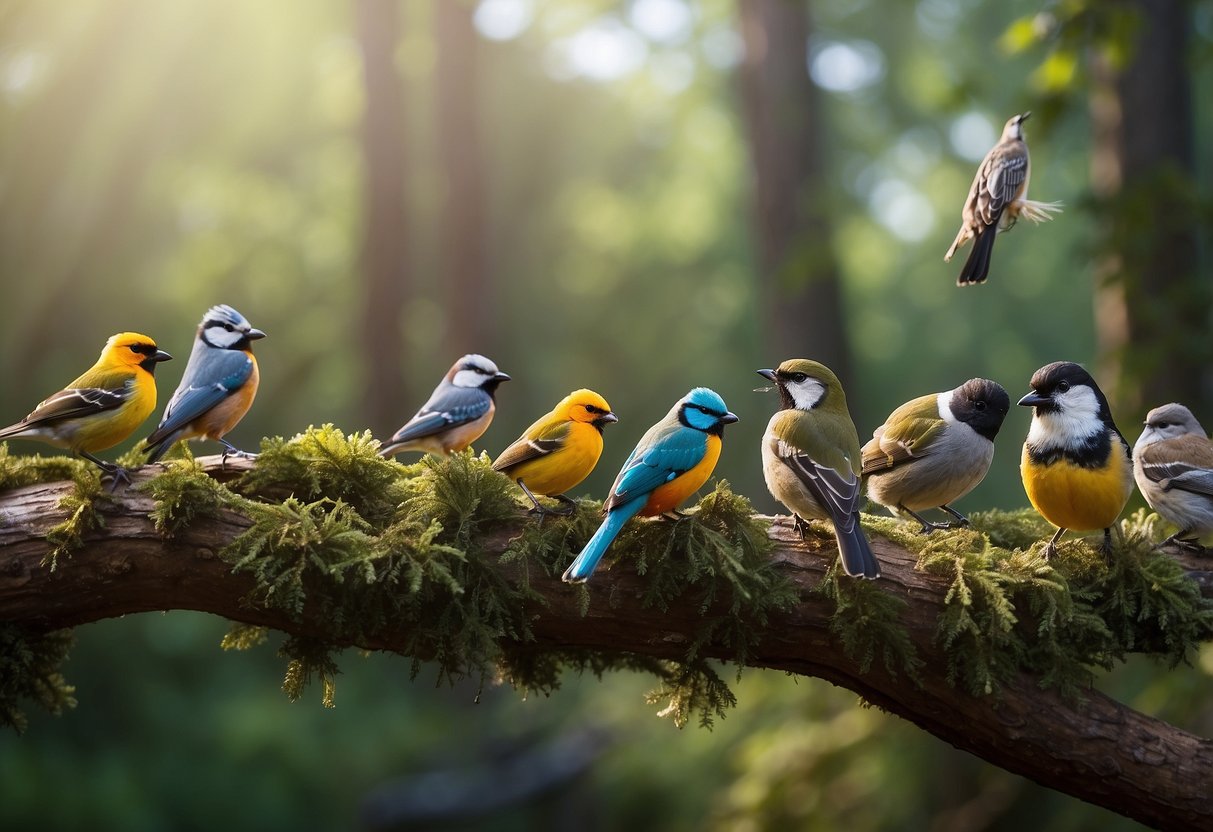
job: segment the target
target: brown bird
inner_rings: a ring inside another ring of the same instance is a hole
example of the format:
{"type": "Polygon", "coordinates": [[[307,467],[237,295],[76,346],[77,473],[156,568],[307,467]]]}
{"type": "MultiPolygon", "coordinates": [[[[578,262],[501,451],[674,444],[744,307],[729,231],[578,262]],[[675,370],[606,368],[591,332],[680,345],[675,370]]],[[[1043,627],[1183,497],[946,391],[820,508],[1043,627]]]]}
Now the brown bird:
{"type": "Polygon", "coordinates": [[[1010,230],[1021,215],[1037,223],[1051,219],[1051,214],[1061,210],[1061,203],[1036,202],[1027,199],[1030,170],[1029,150],[1024,139],[1022,124],[1031,116],[1030,111],[1010,118],[1005,124],[1000,141],[988,153],[978,168],[962,212],[962,224],[955,240],[944,257],[945,262],[950,261],[955,252],[975,237],[974,246],[957,280],[959,286],[984,282],[987,278],[996,232],[1010,230]]]}

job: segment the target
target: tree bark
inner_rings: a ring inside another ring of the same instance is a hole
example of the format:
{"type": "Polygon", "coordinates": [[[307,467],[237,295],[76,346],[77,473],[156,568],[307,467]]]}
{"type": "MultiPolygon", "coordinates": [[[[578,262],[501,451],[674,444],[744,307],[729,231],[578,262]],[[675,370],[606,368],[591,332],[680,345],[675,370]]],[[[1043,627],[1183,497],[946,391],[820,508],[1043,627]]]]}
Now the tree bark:
{"type": "Polygon", "coordinates": [[[405,125],[404,85],[394,58],[400,38],[400,10],[396,0],[357,0],[355,5],[357,34],[363,61],[365,108],[361,133],[364,173],[364,205],[361,262],[364,292],[360,327],[366,376],[364,383],[364,412],[377,435],[388,434],[398,426],[406,402],[416,400],[404,376],[401,316],[412,289],[406,214],[405,125]]]}
{"type": "Polygon", "coordinates": [[[1213,408],[1213,380],[1210,369],[1213,351],[1206,336],[1213,311],[1213,292],[1200,270],[1199,231],[1202,225],[1196,181],[1195,133],[1188,47],[1192,10],[1188,3],[1165,0],[1133,0],[1139,23],[1129,61],[1122,68],[1107,48],[1096,45],[1091,55],[1089,106],[1092,127],[1091,188],[1098,200],[1106,248],[1095,264],[1095,315],[1101,367],[1111,397],[1124,409],[1139,413],[1169,401],[1181,401],[1200,414],[1213,408]]]}
{"type": "MultiPolygon", "coordinates": [[[[802,542],[786,522],[771,525],[776,564],[799,589],[801,603],[768,621],[753,652],[752,666],[818,677],[844,687],[963,750],[1050,787],[1150,825],[1170,829],[1213,828],[1213,743],[1090,691],[1082,704],[1069,704],[1025,673],[1006,685],[1000,698],[972,696],[946,682],[945,660],[935,643],[936,624],[948,583],[917,570],[915,555],[880,537],[871,541],[883,565],[882,589],[907,601],[903,620],[924,664],[921,688],[876,664],[863,674],[829,630],[833,604],[814,591],[834,557],[830,546],[816,541],[802,542]]],[[[53,630],[145,610],[194,609],[299,635],[328,640],[325,623],[250,604],[251,577],[233,573],[215,554],[249,526],[249,520],[235,513],[196,521],[172,539],[160,536],[148,518],[152,499],[128,488],[100,506],[105,526],[86,536],[83,548],[60,560],[54,573],[45,565],[47,529],[67,516],[59,503],[75,486],[65,482],[15,489],[0,496],[0,620],[53,630]]],[[[547,601],[533,619],[534,640],[520,649],[586,648],[680,660],[702,619],[697,598],[677,600],[664,612],[641,603],[645,579],[622,565],[595,578],[588,614],[580,614],[578,592],[553,578],[530,574],[531,587],[547,601]]],[[[1181,559],[1208,597],[1213,597],[1213,562],[1191,557],[1181,559]]],[[[352,647],[400,652],[402,633],[383,631],[352,647]]],[[[493,531],[484,542],[489,553],[503,552],[525,518],[493,531]]],[[[232,476],[251,463],[211,457],[200,460],[213,475],[232,476]]],[[[729,660],[732,648],[716,643],[706,648],[707,656],[729,660]]],[[[509,578],[515,565],[496,566],[509,578]]],[[[152,472],[135,472],[136,484],[152,472]]]]}
{"type": "Polygon", "coordinates": [[[831,367],[845,382],[850,375],[850,357],[843,321],[837,265],[831,248],[822,147],[818,129],[821,105],[819,93],[807,71],[807,45],[810,27],[806,2],[794,0],[740,0],[740,20],[745,52],[740,74],[742,108],[748,135],[753,178],[753,221],[765,321],[772,321],[765,350],[776,356],[811,355],[831,367]]]}
{"type": "Polygon", "coordinates": [[[442,223],[441,267],[448,315],[446,344],[452,357],[469,352],[494,352],[492,283],[488,278],[485,213],[485,168],[481,141],[478,74],[479,38],[473,24],[474,3],[445,1],[436,4],[437,65],[435,74],[437,131],[446,189],[442,223]]]}

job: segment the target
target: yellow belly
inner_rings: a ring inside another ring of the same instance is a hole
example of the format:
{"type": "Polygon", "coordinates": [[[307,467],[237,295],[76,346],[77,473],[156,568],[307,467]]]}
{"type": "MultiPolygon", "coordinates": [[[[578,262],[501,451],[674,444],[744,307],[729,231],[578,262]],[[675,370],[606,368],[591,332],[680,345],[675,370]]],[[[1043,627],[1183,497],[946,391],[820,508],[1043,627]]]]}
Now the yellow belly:
{"type": "Polygon", "coordinates": [[[518,464],[510,472],[510,476],[521,481],[534,493],[546,496],[553,496],[565,493],[579,484],[592,472],[600,457],[603,446],[602,436],[597,429],[589,425],[577,423],[571,426],[565,445],[558,450],[544,456],[518,464]]]}
{"type": "Polygon", "coordinates": [[[1050,523],[1061,528],[1083,531],[1103,529],[1112,525],[1123,509],[1131,492],[1133,482],[1127,456],[1119,446],[1113,445],[1111,463],[1105,471],[1080,467],[1063,460],[1047,466],[1031,464],[1025,447],[1021,461],[1021,473],[1026,493],[1033,507],[1050,523]]]}
{"type": "Polygon", "coordinates": [[[154,382],[142,379],[136,382],[134,395],[122,406],[111,412],[68,422],[60,429],[69,435],[64,444],[74,451],[96,452],[113,447],[128,438],[147,418],[156,407],[156,390],[154,382]]]}
{"type": "Polygon", "coordinates": [[[719,437],[708,434],[705,454],[700,463],[672,481],[661,486],[654,490],[639,514],[643,516],[654,516],[663,514],[674,509],[702,487],[716,466],[721,450],[722,443],[719,437]]]}

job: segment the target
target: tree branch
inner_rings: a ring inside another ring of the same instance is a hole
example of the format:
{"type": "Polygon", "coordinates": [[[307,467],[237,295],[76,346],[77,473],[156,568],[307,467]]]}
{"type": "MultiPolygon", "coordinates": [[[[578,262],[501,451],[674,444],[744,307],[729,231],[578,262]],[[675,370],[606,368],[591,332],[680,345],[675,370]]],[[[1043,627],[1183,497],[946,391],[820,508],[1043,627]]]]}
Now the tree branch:
{"type": "MultiPolygon", "coordinates": [[[[1055,789],[1159,828],[1210,828],[1213,824],[1213,743],[1138,712],[1092,690],[1082,704],[1071,704],[1023,673],[1004,686],[999,697],[975,697],[947,683],[945,658],[936,643],[937,624],[948,582],[918,570],[916,555],[878,536],[872,542],[885,572],[879,588],[908,602],[902,620],[924,663],[920,687],[876,663],[864,674],[829,630],[835,605],[815,590],[833,559],[832,547],[813,541],[803,542],[778,518],[770,530],[779,569],[798,589],[800,601],[792,610],[769,618],[749,664],[824,679],[850,690],[961,749],[1055,789]]],[[[235,573],[216,553],[251,525],[248,519],[232,511],[195,521],[173,538],[160,536],[147,514],[155,507],[151,498],[130,488],[97,505],[105,526],[85,535],[84,545],[52,570],[43,562],[48,552],[47,531],[67,516],[59,504],[75,488],[69,481],[18,488],[0,496],[0,620],[46,629],[68,627],[135,612],[175,609],[197,610],[302,636],[331,639],[322,620],[294,620],[283,611],[252,606],[245,600],[254,586],[251,576],[235,573]]],[[[531,574],[531,587],[547,601],[533,620],[534,641],[519,647],[524,650],[591,649],[681,660],[702,619],[695,599],[680,600],[664,611],[640,603],[646,579],[622,565],[594,579],[588,613],[581,616],[578,592],[553,577],[531,574]]],[[[1208,559],[1182,558],[1205,597],[1213,597],[1213,570],[1208,559]]],[[[401,652],[404,633],[387,631],[370,634],[358,647],[401,652]]],[[[489,553],[501,553],[526,519],[493,531],[484,544],[489,553]]],[[[217,457],[199,460],[213,476],[230,478],[251,464],[230,460],[222,471],[217,457]]],[[[725,645],[707,645],[706,655],[730,660],[733,651],[725,645]]],[[[133,476],[136,484],[149,478],[156,469],[148,467],[133,476]]],[[[514,565],[495,566],[510,578],[514,565]]]]}

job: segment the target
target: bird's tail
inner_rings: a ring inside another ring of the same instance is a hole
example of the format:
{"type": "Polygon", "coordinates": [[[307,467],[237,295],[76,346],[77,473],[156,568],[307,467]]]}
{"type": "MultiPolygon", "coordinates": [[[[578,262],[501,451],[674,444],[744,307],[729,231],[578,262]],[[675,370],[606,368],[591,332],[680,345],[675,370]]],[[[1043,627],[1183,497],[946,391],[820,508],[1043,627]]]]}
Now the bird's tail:
{"type": "Polygon", "coordinates": [[[835,531],[844,570],[848,576],[875,579],[881,576],[880,566],[857,519],[848,532],[836,526],[835,531]]]}
{"type": "Polygon", "coordinates": [[[562,575],[562,581],[569,583],[584,583],[591,577],[598,563],[627,521],[639,511],[647,499],[647,495],[619,506],[609,511],[599,528],[573,562],[562,575]]]}
{"type": "Polygon", "coordinates": [[[972,250],[957,280],[957,286],[981,283],[987,279],[996,232],[996,228],[993,224],[986,227],[984,231],[977,236],[972,250]]]}
{"type": "Polygon", "coordinates": [[[146,462],[149,464],[157,462],[175,443],[180,434],[180,431],[175,431],[162,436],[157,436],[158,432],[151,435],[145,440],[144,452],[148,454],[146,462]]]}
{"type": "Polygon", "coordinates": [[[1024,199],[1020,205],[1019,215],[1033,222],[1038,223],[1051,220],[1054,213],[1061,213],[1063,209],[1063,203],[1059,201],[1049,202],[1042,202],[1024,199]]]}

